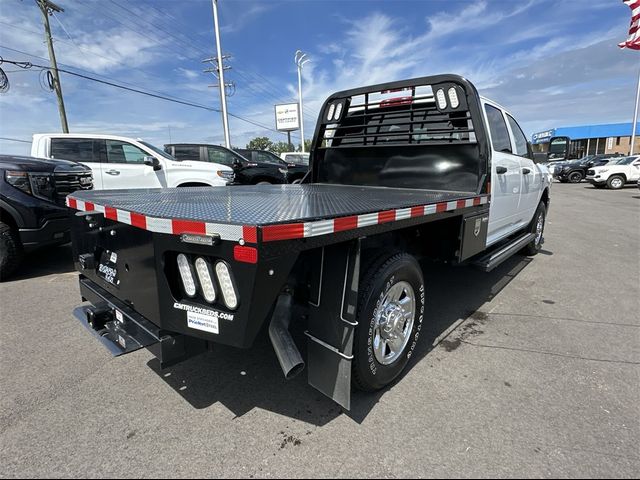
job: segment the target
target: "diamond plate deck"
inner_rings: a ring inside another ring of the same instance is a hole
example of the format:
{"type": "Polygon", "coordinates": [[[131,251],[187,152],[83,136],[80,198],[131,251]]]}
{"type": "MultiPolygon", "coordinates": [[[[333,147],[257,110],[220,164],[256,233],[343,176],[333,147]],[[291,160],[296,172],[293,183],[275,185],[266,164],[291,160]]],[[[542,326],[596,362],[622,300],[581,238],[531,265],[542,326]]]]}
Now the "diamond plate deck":
{"type": "Polygon", "coordinates": [[[72,197],[79,200],[108,206],[125,211],[156,218],[259,226],[313,221],[423,205],[454,201],[476,196],[476,192],[446,192],[442,191],[317,184],[302,185],[272,185],[217,187],[199,187],[164,189],[108,190],[75,192],[72,197]]]}

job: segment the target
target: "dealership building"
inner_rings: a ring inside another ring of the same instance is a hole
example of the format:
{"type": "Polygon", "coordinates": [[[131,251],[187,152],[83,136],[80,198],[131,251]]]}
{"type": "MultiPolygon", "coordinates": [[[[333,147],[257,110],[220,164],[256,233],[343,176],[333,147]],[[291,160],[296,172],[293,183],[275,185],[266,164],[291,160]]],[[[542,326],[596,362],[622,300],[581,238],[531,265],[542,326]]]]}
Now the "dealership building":
{"type": "MultiPolygon", "coordinates": [[[[578,158],[586,155],[612,153],[629,154],[631,141],[632,123],[619,123],[617,124],[609,124],[567,127],[560,127],[533,134],[532,141],[535,151],[543,152],[547,151],[550,138],[564,136],[571,138],[571,157],[578,158]]],[[[637,137],[634,150],[636,154],[640,153],[640,137],[637,137]]],[[[636,136],[640,135],[639,124],[636,124],[636,136]]]]}

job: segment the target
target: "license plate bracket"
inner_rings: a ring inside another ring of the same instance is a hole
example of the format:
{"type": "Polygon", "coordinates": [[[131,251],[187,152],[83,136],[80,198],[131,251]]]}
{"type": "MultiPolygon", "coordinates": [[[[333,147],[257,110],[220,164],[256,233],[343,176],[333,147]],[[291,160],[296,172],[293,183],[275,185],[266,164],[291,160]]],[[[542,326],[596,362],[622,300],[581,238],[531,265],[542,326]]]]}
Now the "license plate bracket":
{"type": "Polygon", "coordinates": [[[96,275],[109,284],[118,288],[120,283],[117,266],[118,254],[114,251],[106,249],[101,253],[99,263],[96,269],[96,275]]]}

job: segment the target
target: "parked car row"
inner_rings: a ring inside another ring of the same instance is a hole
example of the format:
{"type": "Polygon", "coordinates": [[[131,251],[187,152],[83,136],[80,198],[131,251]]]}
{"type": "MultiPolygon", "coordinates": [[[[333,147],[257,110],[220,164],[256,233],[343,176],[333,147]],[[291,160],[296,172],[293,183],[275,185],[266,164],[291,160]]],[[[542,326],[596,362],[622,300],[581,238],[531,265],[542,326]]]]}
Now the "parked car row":
{"type": "Polygon", "coordinates": [[[167,144],[162,150],[143,140],[111,135],[85,134],[34,134],[30,157],[0,155],[0,280],[5,279],[16,270],[24,254],[42,246],[60,244],[69,242],[69,228],[68,211],[65,205],[66,196],[78,190],[95,189],[99,190],[148,188],[299,183],[306,174],[309,166],[308,154],[288,152],[280,157],[268,151],[241,149],[234,151],[221,146],[204,144],[167,144]]]}
{"type": "Polygon", "coordinates": [[[563,183],[580,183],[583,179],[589,182],[597,188],[619,189],[630,183],[636,183],[640,177],[640,156],[623,156],[615,154],[600,154],[596,155],[590,155],[577,160],[557,162],[549,167],[555,179],[563,183]]]}

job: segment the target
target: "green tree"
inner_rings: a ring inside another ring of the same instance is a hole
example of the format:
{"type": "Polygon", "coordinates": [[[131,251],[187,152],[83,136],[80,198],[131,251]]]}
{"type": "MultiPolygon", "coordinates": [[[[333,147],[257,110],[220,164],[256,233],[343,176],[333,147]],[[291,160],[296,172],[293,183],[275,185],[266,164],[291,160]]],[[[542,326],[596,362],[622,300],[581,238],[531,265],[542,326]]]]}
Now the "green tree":
{"type": "Polygon", "coordinates": [[[246,147],[247,149],[266,150],[271,150],[273,143],[268,137],[258,137],[251,139],[248,143],[246,147]]]}
{"type": "Polygon", "coordinates": [[[290,145],[286,142],[280,141],[272,144],[270,151],[278,155],[282,154],[280,153],[291,151],[292,147],[292,145],[290,145]]]}
{"type": "MultiPolygon", "coordinates": [[[[309,152],[311,148],[312,142],[312,140],[310,139],[306,139],[304,145],[305,143],[305,152],[309,152]]],[[[302,151],[301,146],[299,143],[295,151],[301,152],[302,151]]]]}

